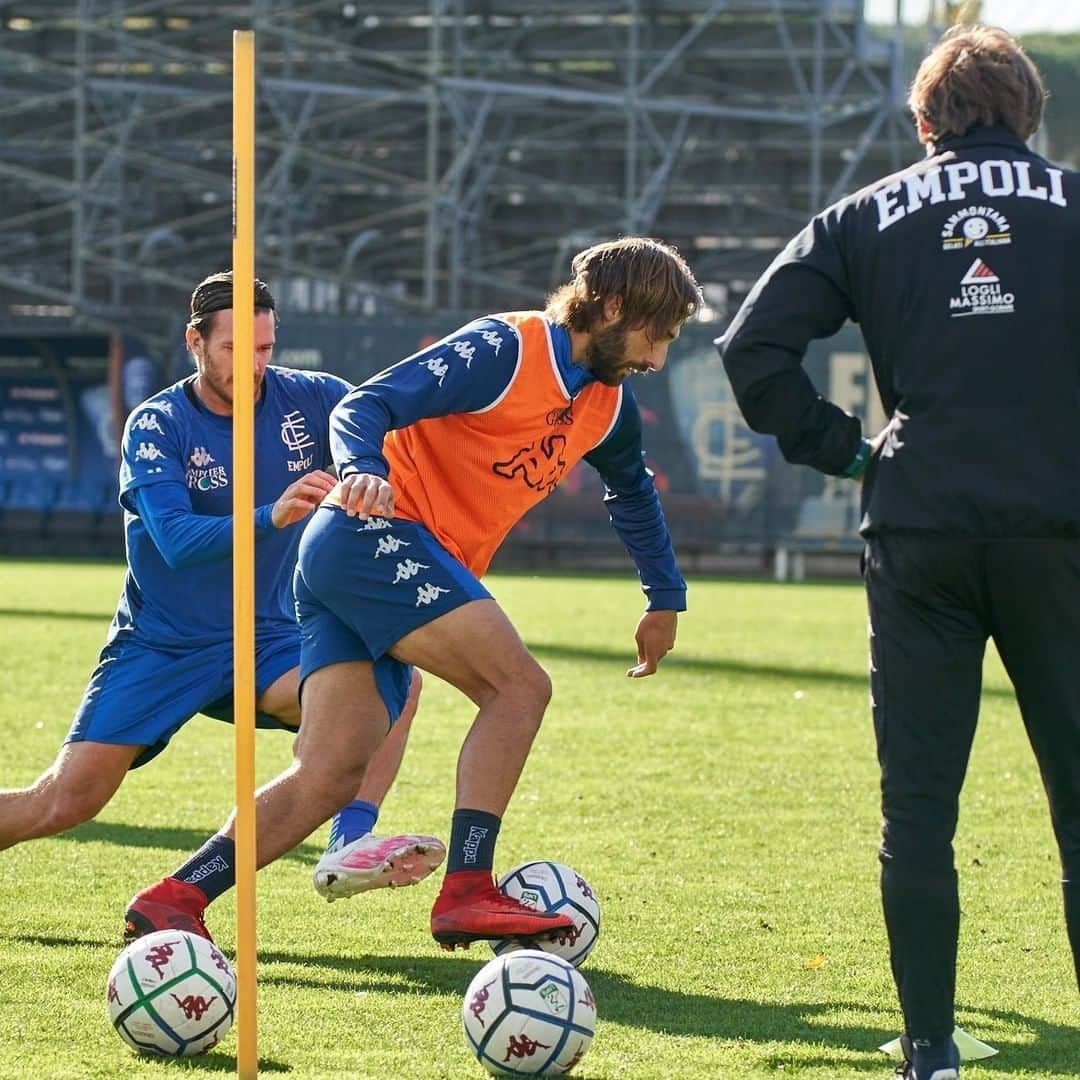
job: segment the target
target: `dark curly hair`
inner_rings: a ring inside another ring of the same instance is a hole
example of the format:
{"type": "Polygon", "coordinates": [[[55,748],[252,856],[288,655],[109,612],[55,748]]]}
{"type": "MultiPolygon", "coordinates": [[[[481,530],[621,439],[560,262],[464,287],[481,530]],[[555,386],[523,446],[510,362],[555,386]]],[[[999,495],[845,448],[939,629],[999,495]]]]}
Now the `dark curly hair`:
{"type": "MultiPolygon", "coordinates": [[[[198,284],[192,293],[190,302],[191,314],[187,325],[198,332],[204,340],[210,335],[216,313],[233,308],[233,273],[229,270],[210,275],[198,284]]],[[[256,312],[268,311],[276,313],[275,300],[267,285],[259,279],[254,280],[254,296],[256,312]]]]}

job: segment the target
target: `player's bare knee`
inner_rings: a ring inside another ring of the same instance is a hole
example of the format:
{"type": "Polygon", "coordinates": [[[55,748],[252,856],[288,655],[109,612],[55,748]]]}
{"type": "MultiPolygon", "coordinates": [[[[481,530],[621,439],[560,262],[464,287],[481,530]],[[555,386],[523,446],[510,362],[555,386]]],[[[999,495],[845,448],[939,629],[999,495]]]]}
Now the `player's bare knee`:
{"type": "Polygon", "coordinates": [[[535,662],[526,666],[522,673],[519,685],[521,692],[527,695],[541,715],[550,701],[553,691],[551,678],[544,668],[535,662]]]}
{"type": "Polygon", "coordinates": [[[533,661],[516,670],[512,677],[498,687],[498,696],[504,704],[508,705],[520,723],[529,725],[535,729],[539,727],[540,722],[552,695],[552,684],[549,674],[537,663],[533,661]]]}
{"type": "Polygon", "coordinates": [[[300,776],[306,791],[328,799],[336,809],[353,799],[362,780],[371,756],[363,746],[356,745],[345,748],[312,748],[301,745],[302,739],[298,737],[295,755],[295,769],[300,776]]]}

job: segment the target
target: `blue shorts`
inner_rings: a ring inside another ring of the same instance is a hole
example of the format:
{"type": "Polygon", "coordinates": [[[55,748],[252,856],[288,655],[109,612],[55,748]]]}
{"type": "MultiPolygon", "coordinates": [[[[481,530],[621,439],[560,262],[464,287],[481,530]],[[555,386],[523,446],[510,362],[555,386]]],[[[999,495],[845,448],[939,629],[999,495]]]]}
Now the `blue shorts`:
{"type": "Polygon", "coordinates": [[[404,636],[472,600],[490,599],[490,594],[467,568],[445,550],[422,524],[401,519],[372,518],[366,521],[348,515],[340,508],[324,506],[315,511],[301,538],[293,590],[301,633],[300,684],[313,672],[332,664],[350,661],[373,661],[376,682],[393,724],[403,707],[412,673],[411,668],[387,653],[404,636]]]}
{"type": "MultiPolygon", "coordinates": [[[[105,646],[79,706],[65,742],[89,741],[146,747],[131,767],[143,765],[165,749],[171,737],[198,712],[232,723],[233,689],[233,651],[231,642],[190,649],[160,649],[121,633],[105,646]]],[[[299,635],[295,627],[287,624],[256,632],[255,680],[257,698],[284,674],[298,666],[300,654],[299,635]]],[[[257,713],[256,727],[293,730],[267,714],[257,713]]]]}

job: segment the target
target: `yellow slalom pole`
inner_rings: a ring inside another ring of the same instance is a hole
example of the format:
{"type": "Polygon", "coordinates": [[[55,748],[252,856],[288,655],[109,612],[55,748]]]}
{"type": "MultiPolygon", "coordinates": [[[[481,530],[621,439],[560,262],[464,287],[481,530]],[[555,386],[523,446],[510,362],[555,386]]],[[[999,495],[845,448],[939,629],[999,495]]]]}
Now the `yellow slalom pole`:
{"type": "Polygon", "coordinates": [[[235,750],[237,953],[237,1072],[241,1080],[254,1080],[258,1071],[256,985],[255,880],[256,872],[254,735],[255,727],[254,630],[254,120],[254,33],[234,30],[233,41],[233,515],[234,690],[235,750]]]}

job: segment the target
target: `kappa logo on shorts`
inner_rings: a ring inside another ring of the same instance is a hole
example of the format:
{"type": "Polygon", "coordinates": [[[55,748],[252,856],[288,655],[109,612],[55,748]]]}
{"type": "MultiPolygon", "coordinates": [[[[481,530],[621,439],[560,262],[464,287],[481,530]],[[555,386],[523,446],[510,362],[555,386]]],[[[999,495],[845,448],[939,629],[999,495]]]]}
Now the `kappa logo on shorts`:
{"type": "Polygon", "coordinates": [[[426,583],[417,587],[417,598],[414,606],[429,605],[439,598],[443,594],[448,594],[451,590],[439,587],[430,583],[426,583]]]}
{"type": "Polygon", "coordinates": [[[356,530],[357,532],[374,531],[381,531],[392,527],[392,522],[385,518],[381,517],[372,517],[367,520],[356,530]]]}
{"type": "MultiPolygon", "coordinates": [[[[401,540],[396,537],[379,537],[379,542],[375,550],[375,557],[377,558],[381,555],[395,555],[403,548],[408,548],[411,546],[407,540],[401,540]]],[[[387,520],[383,517],[377,517],[372,520],[382,522],[387,520]]],[[[390,528],[389,524],[385,528],[390,528]]]]}
{"type": "MultiPolygon", "coordinates": [[[[378,558],[381,555],[396,554],[403,546],[411,546],[410,542],[404,541],[395,536],[391,536],[379,537],[374,558],[378,558]]],[[[372,519],[375,520],[381,520],[385,521],[385,519],[372,519]]]]}
{"type": "Polygon", "coordinates": [[[411,559],[407,559],[398,563],[396,568],[397,572],[392,584],[396,584],[408,580],[415,576],[422,570],[431,568],[428,564],[421,564],[411,559]]]}

